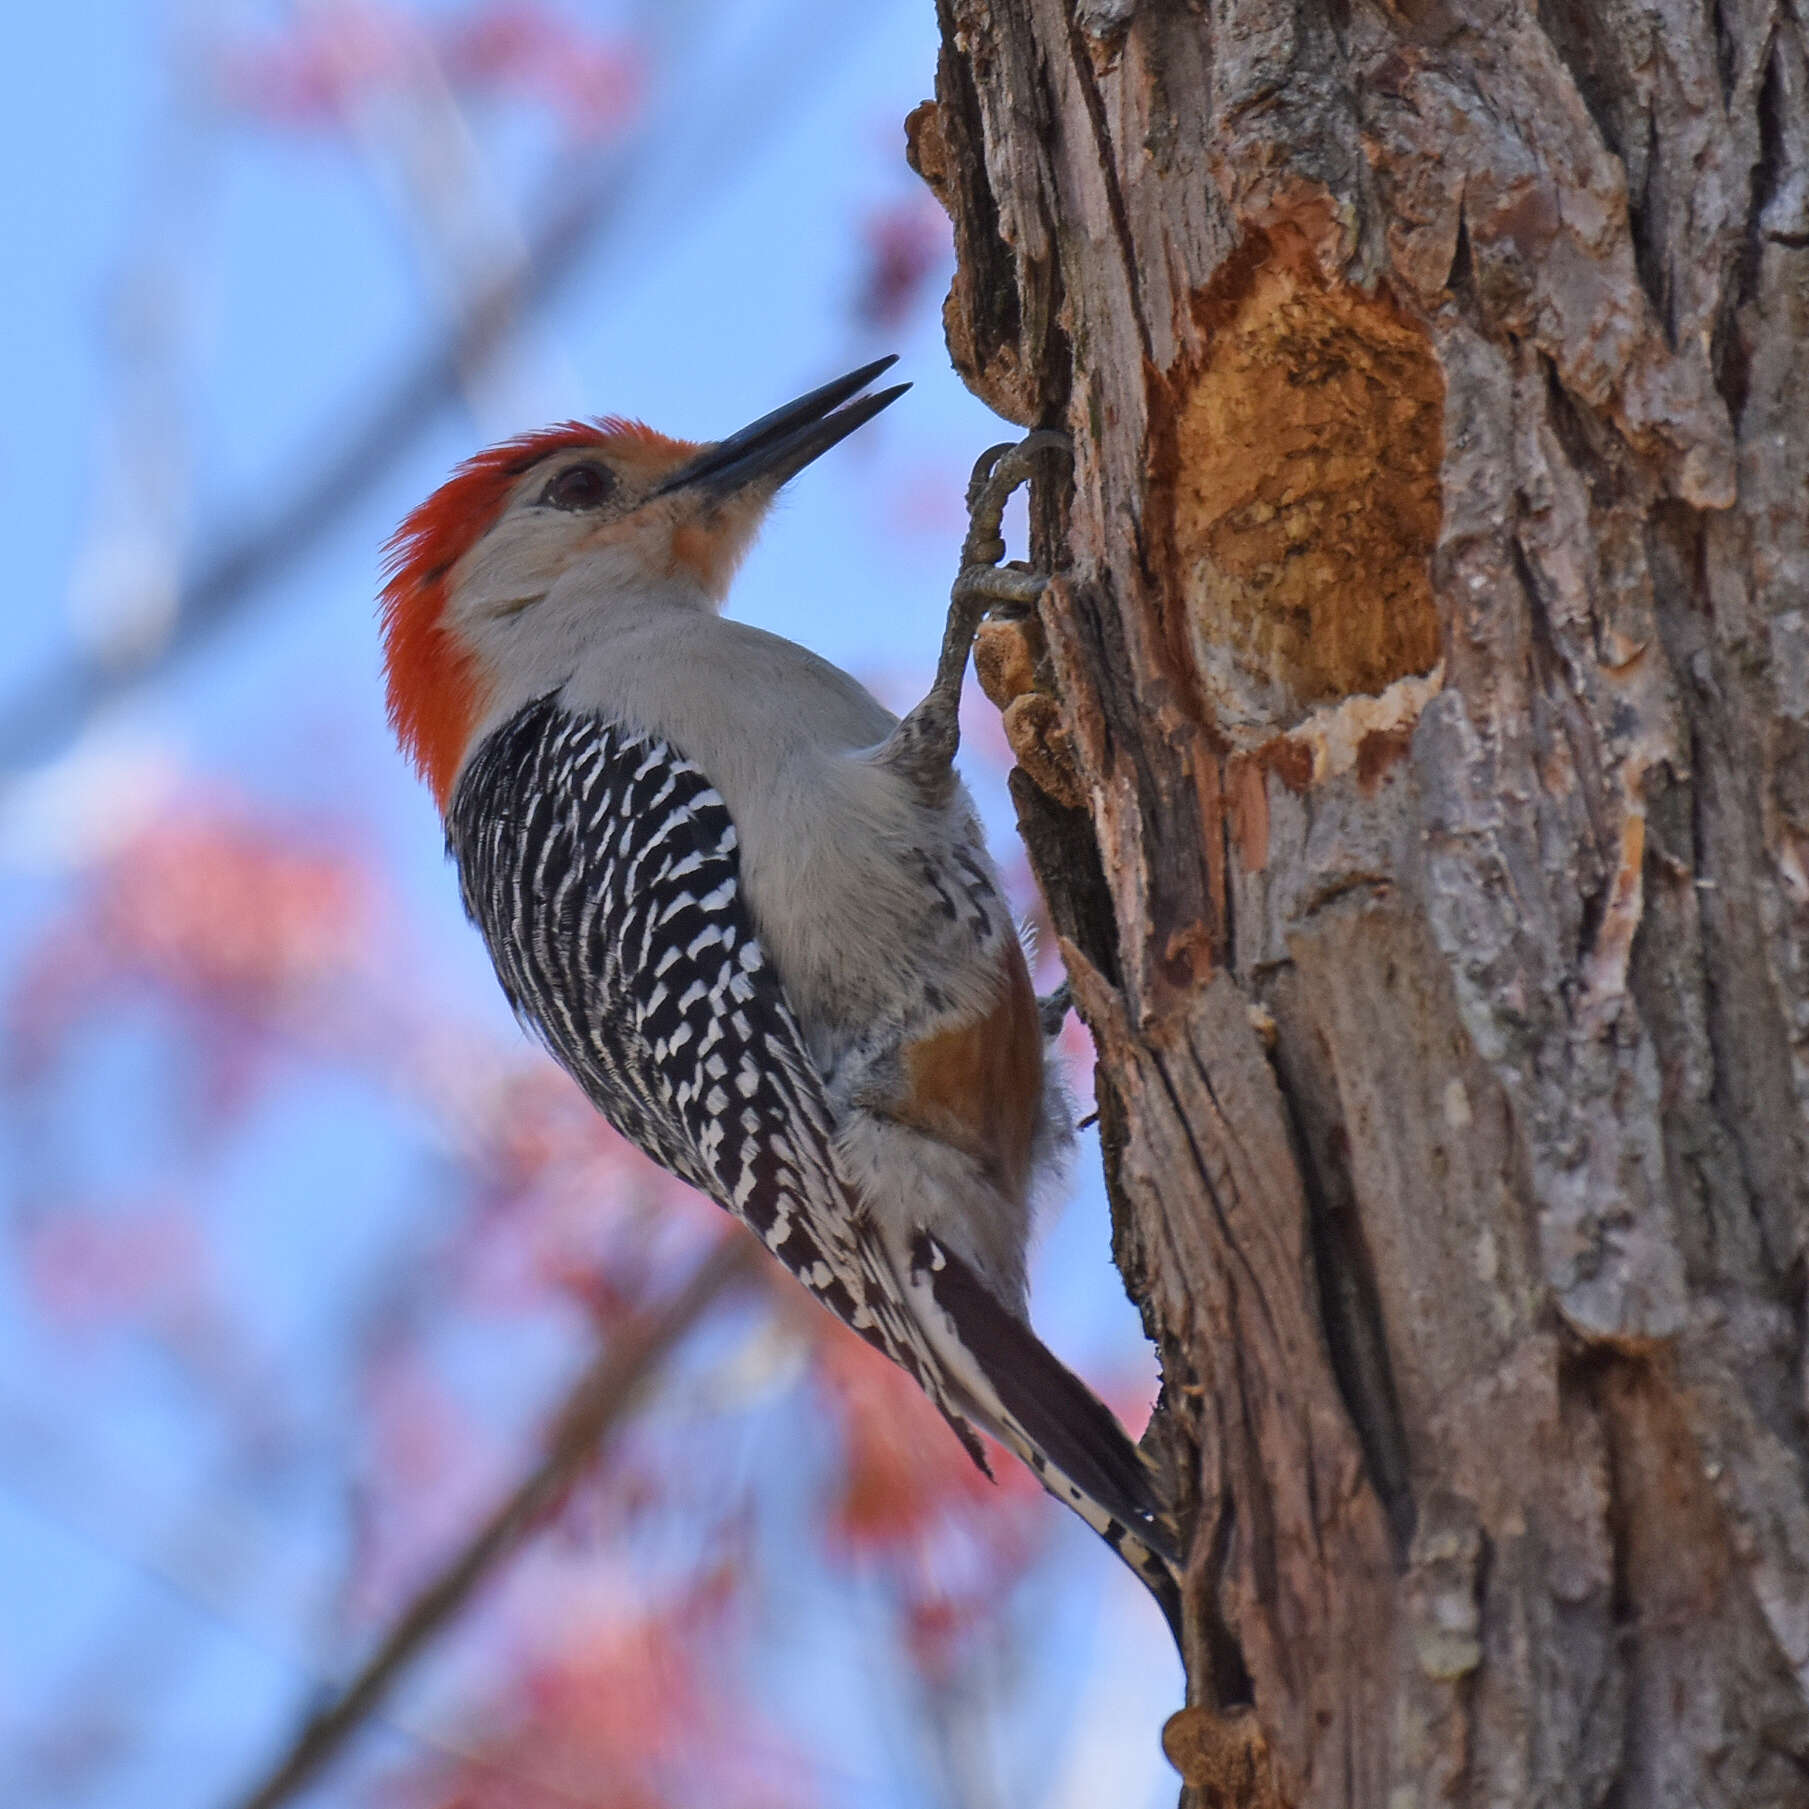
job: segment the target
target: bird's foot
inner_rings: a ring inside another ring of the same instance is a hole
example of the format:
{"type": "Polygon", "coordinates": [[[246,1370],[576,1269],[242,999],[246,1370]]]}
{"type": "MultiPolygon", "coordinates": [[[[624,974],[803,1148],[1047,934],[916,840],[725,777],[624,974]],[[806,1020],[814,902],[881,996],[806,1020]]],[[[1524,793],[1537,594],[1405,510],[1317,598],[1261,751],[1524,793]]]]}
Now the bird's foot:
{"type": "Polygon", "coordinates": [[[1003,563],[1005,551],[1001,520],[1010,496],[1033,476],[1038,459],[1053,454],[1071,458],[1071,445],[1066,435],[1047,429],[1032,432],[1019,442],[999,444],[987,449],[976,462],[966,491],[970,526],[962,548],[961,566],[951,591],[951,625],[971,600],[982,606],[973,612],[962,657],[987,606],[1004,605],[1025,609],[1035,607],[1049,577],[1018,562],[1003,563]]]}
{"type": "Polygon", "coordinates": [[[924,700],[901,722],[888,751],[892,763],[905,769],[928,790],[947,788],[959,742],[958,711],[964,672],[982,618],[1001,606],[1019,615],[1035,608],[1049,577],[1017,562],[1005,564],[1001,520],[1010,495],[1032,478],[1038,460],[1054,454],[1071,457],[1068,436],[1052,430],[1037,430],[1020,441],[989,447],[976,462],[967,492],[969,526],[954,584],[936,678],[924,700]]]}

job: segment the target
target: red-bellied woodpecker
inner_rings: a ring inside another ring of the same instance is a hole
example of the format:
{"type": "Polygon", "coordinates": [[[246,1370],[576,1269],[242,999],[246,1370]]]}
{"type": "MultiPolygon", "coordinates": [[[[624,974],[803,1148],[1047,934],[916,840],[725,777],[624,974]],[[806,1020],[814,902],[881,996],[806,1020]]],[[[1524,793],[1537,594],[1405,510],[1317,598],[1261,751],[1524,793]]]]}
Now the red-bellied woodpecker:
{"type": "MultiPolygon", "coordinates": [[[[800,646],[718,614],[734,569],[780,485],[899,396],[905,386],[860,396],[889,358],[816,390],[721,442],[699,446],[617,419],[557,426],[480,452],[405,521],[394,539],[382,608],[391,721],[440,802],[464,897],[512,1004],[622,1134],[746,1223],[829,1310],[912,1374],[984,1468],[976,1424],[1001,1439],[1138,1570],[1175,1624],[1177,1595],[1171,1534],[1145,1462],[1107,1409],[1040,1342],[1027,1324],[1025,1258],[1033,1184],[1067,1137],[1024,953],[953,762],[961,678],[989,585],[972,564],[957,590],[936,687],[901,723],[849,676],[800,646]]],[[[1028,466],[1008,451],[991,488],[991,519],[1028,466]]],[[[996,594],[1035,581],[1005,569],[996,594]]]]}

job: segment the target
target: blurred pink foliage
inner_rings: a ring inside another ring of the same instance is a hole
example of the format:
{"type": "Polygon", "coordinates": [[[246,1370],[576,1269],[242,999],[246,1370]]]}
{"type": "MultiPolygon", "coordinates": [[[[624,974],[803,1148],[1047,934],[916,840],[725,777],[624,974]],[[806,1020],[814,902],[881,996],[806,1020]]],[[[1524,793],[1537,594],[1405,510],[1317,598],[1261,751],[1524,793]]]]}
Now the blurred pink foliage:
{"type": "MultiPolygon", "coordinates": [[[[721,1213],[626,1147],[555,1068],[524,1041],[497,1043],[417,995],[408,935],[349,832],[263,818],[222,798],[187,797],[85,877],[18,970],[3,1022],[13,1109],[28,1118],[62,1088],[82,1089],[82,1038],[107,1032],[128,1000],[155,1024],[167,1073],[231,1073],[208,1082],[209,1127],[175,1169],[125,1199],[73,1198],[42,1186],[13,1222],[21,1275],[48,1334],[67,1339],[113,1329],[183,1356],[197,1411],[255,1451],[300,1411],[281,1391],[301,1382],[261,1350],[255,1303],[221,1288],[214,1246],[222,1227],[206,1164],[319,1071],[350,1078],[432,1140],[439,1237],[394,1268],[355,1324],[357,1418],[344,1452],[350,1563],[339,1598],[346,1629],[367,1643],[511,1482],[533,1445],[518,1399],[495,1400],[473,1349],[508,1353],[521,1326],[560,1326],[577,1347],[675,1286],[722,1231],[721,1213]]],[[[719,1420],[653,1416],[618,1446],[612,1464],[561,1509],[562,1540],[510,1590],[508,1615],[474,1615],[464,1637],[490,1649],[474,1717],[487,1728],[477,1760],[428,1758],[394,1777],[385,1803],[483,1809],[575,1802],[638,1809],[703,1801],[752,1809],[807,1800],[798,1769],[741,1696],[737,1680],[759,1578],[740,1525],[758,1479],[721,1484],[719,1420]],[[713,1559],[702,1576],[639,1573],[619,1557],[647,1535],[713,1559]]],[[[813,1534],[820,1562],[878,1584],[905,1657],[932,1684],[1001,1637],[1004,1601],[1041,1553],[1050,1520],[1035,1484],[1001,1452],[988,1483],[911,1383],[813,1306],[775,1265],[763,1270],[762,1319],[806,1359],[811,1386],[787,1388],[784,1438],[829,1460],[813,1534]]]]}
{"type": "Polygon", "coordinates": [[[38,1217],[24,1233],[20,1255],[24,1284],[37,1309],[68,1334],[160,1319],[203,1293],[211,1268],[205,1231],[192,1213],[179,1205],[149,1204],[123,1214],[81,1208],[72,1202],[53,1214],[38,1217]]]}
{"type": "Polygon", "coordinates": [[[573,139],[591,140],[618,132],[639,110],[644,81],[641,56],[630,38],[597,30],[572,9],[526,0],[482,0],[460,13],[435,15],[367,0],[339,0],[306,13],[285,31],[229,44],[218,56],[216,81],[224,103],[265,125],[293,130],[336,131],[351,108],[370,97],[409,91],[432,69],[465,100],[511,102],[555,119],[573,139]]]}
{"type": "Polygon", "coordinates": [[[947,216],[928,191],[918,185],[869,213],[862,225],[863,263],[855,311],[860,324],[874,331],[895,332],[930,298],[931,285],[945,282],[953,264],[952,230],[947,216]]]}
{"type": "Polygon", "coordinates": [[[387,1809],[629,1809],[683,1809],[703,1803],[721,1809],[803,1809],[816,1798],[808,1763],[745,1710],[722,1656],[738,1642],[734,1622],[741,1610],[738,1579],[719,1569],[702,1574],[657,1613],[586,1617],[544,1634],[539,1648],[518,1653],[513,1686],[467,1754],[452,1759],[432,1758],[393,1778],[381,1798],[387,1809]]]}
{"type": "Polygon", "coordinates": [[[374,887],[360,862],[347,851],[298,837],[278,837],[229,804],[192,799],[178,807],[90,873],[64,920],[53,927],[17,978],[8,1011],[8,1050],[15,1082],[35,1076],[76,1013],[116,1000],[122,987],[156,988],[167,1002],[258,1036],[298,1033],[363,972],[374,907],[374,887]]]}

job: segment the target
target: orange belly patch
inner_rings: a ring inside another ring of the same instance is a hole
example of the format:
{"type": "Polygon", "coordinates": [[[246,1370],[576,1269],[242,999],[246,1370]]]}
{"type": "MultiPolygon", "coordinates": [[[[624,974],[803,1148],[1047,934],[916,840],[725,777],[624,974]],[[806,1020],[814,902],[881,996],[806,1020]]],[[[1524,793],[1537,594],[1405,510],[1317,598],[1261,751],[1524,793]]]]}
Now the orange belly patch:
{"type": "Polygon", "coordinates": [[[1043,1079],[1042,1034],[1036,998],[1022,951],[1013,939],[1004,949],[999,1000],[987,1014],[971,1022],[943,1029],[906,1047],[903,1059],[908,1090],[888,1116],[968,1154],[1011,1199],[1022,1201],[1028,1189],[1032,1143],[1040,1107],[1043,1079]]]}

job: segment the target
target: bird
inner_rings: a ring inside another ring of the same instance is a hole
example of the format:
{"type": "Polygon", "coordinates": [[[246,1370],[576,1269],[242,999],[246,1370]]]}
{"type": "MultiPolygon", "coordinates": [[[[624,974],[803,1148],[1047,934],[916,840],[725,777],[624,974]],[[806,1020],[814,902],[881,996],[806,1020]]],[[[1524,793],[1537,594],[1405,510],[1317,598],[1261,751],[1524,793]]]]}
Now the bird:
{"type": "MultiPolygon", "coordinates": [[[[1142,1578],[1180,1641],[1180,1581],[1174,1529],[1150,1464],[1105,1405],[1040,1341],[1028,1320],[1026,1258],[1033,1196],[1072,1136],[1023,944],[954,761],[961,682],[979,618],[993,596],[1024,596],[1030,574],[969,564],[956,588],[935,685],[901,721],[850,675],[801,645],[721,613],[734,573],[782,485],[907,392],[869,387],[896,360],[882,357],[711,443],[674,438],[621,416],[562,422],[478,451],[403,520],[388,546],[379,610],[390,722],[439,806],[463,901],[515,1012],[623,1137],[738,1218],[835,1317],[909,1373],[989,1476],[983,1429],[1025,1463],[1142,1578]]],[[[993,565],[999,508],[1047,436],[989,454],[993,565]]]]}

